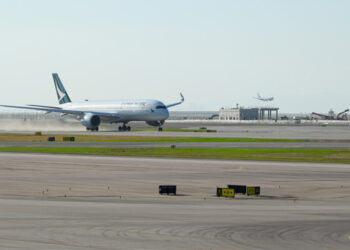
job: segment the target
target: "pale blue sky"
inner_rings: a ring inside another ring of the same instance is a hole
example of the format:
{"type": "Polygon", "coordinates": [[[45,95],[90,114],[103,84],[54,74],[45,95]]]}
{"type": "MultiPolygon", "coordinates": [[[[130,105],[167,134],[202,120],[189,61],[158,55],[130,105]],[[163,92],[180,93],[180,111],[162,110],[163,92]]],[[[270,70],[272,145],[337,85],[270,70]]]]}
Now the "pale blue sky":
{"type": "Polygon", "coordinates": [[[221,107],[234,105],[254,106],[260,103],[252,98],[258,91],[264,96],[274,96],[276,100],[272,104],[280,107],[282,112],[326,112],[331,108],[340,111],[350,106],[350,1],[306,1],[261,1],[188,0],[182,1],[136,1],[132,0],[124,1],[53,0],[31,1],[0,0],[0,104],[38,104],[57,105],[57,100],[51,76],[51,72],[58,72],[73,101],[88,99],[154,98],[169,103],[179,100],[178,92],[182,91],[187,101],[173,110],[217,110],[221,107]]]}

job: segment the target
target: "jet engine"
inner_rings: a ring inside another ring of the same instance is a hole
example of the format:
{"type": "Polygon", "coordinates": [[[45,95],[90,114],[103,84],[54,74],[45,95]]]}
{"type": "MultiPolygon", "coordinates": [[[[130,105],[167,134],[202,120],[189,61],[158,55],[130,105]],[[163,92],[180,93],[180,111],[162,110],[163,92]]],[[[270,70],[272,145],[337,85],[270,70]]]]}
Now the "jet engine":
{"type": "Polygon", "coordinates": [[[163,125],[165,121],[163,120],[159,121],[146,121],[147,124],[151,126],[155,126],[158,127],[163,125]]]}
{"type": "Polygon", "coordinates": [[[86,113],[81,121],[84,126],[89,129],[97,129],[101,122],[101,120],[99,116],[92,113],[86,113]]]}

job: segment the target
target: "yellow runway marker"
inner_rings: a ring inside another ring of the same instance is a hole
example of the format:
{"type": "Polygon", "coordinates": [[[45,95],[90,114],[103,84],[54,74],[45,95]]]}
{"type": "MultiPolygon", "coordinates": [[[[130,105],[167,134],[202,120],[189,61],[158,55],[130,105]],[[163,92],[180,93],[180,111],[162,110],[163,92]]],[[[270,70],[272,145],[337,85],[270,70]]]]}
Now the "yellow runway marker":
{"type": "Polygon", "coordinates": [[[350,236],[348,236],[349,241],[350,240],[350,236]]]}

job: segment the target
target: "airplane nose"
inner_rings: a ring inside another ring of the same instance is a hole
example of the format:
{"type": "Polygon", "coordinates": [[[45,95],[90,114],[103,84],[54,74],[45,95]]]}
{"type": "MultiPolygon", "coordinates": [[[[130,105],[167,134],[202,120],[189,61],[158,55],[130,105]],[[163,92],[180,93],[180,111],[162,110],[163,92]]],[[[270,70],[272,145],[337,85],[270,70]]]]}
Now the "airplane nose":
{"type": "Polygon", "coordinates": [[[164,120],[168,119],[169,117],[169,112],[166,108],[164,111],[164,118],[165,116],[164,120]]]}

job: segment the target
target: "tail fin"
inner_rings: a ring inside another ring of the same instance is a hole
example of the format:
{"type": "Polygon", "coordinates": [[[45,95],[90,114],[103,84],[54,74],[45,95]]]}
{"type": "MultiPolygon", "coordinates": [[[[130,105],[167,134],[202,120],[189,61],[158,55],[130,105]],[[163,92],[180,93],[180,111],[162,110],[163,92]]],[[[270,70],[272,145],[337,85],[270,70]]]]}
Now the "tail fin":
{"type": "Polygon", "coordinates": [[[54,73],[52,74],[55,86],[58,99],[59,104],[62,104],[71,102],[71,100],[62,83],[57,73],[54,73]]]}

